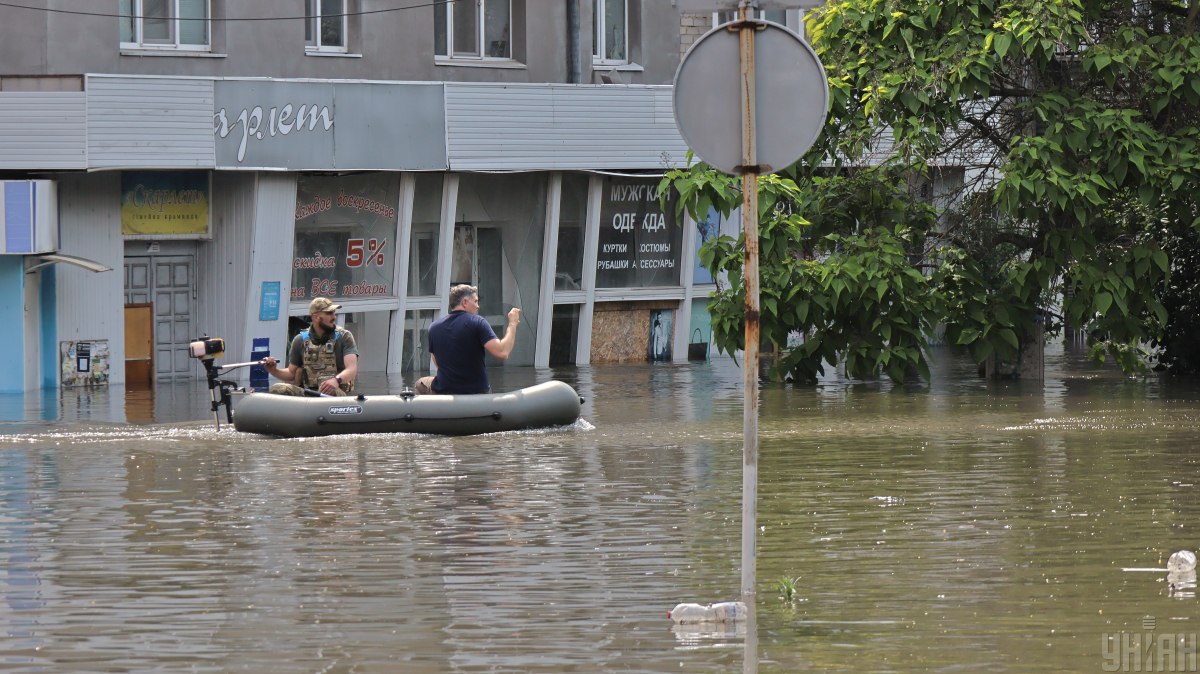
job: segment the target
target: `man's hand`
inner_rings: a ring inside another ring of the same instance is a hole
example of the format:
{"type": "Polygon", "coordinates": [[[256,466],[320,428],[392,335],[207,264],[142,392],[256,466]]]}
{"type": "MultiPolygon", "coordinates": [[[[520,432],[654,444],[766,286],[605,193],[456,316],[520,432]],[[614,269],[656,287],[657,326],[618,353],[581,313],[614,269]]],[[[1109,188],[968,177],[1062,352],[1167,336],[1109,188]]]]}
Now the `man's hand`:
{"type": "Polygon", "coordinates": [[[521,310],[514,307],[507,313],[508,325],[503,338],[493,339],[484,345],[485,351],[500,360],[506,360],[511,353],[515,345],[517,331],[516,327],[520,324],[521,310]]]}

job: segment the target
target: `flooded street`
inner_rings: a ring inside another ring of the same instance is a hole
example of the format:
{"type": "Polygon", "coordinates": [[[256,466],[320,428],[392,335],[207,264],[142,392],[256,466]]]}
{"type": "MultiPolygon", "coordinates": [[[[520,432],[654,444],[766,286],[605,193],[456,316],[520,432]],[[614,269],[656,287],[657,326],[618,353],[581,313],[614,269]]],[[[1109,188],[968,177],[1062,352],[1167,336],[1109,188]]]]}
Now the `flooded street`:
{"type": "MultiPolygon", "coordinates": [[[[601,672],[989,671],[994,672],[1195,671],[1198,622],[1194,589],[1169,586],[1164,565],[1173,550],[1198,548],[1200,391],[1192,385],[1123,377],[1049,353],[1046,382],[988,382],[970,377],[968,367],[946,356],[929,388],[831,380],[813,389],[766,385],[761,398],[757,621],[751,658],[744,658],[745,632],[674,628],[665,613],[677,602],[735,599],[740,583],[742,372],[732,363],[495,371],[492,386],[503,391],[554,377],[570,383],[586,398],[582,420],[572,428],[458,438],[370,435],[284,440],[214,430],[204,381],[159,389],[159,399],[70,393],[45,399],[0,401],[0,669],[16,672],[601,672]],[[795,595],[786,601],[777,588],[783,578],[794,581],[795,595]]],[[[361,381],[363,391],[399,388],[378,375],[361,381]]]]}

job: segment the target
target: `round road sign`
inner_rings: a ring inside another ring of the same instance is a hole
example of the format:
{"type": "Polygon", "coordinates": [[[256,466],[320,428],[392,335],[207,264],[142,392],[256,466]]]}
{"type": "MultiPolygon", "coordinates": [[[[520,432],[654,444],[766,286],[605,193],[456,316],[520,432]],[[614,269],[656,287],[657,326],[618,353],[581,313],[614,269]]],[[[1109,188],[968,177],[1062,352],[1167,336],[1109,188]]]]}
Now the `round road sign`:
{"type": "MultiPolygon", "coordinates": [[[[828,85],[823,66],[810,46],[794,32],[772,22],[763,22],[767,27],[755,33],[756,143],[756,161],[767,173],[782,170],[796,161],[810,148],[824,126],[829,100],[828,85]]],[[[677,70],[674,82],[674,116],[683,139],[701,159],[725,173],[738,174],[743,161],[742,149],[741,74],[739,32],[726,29],[726,23],[701,37],[688,51],[677,70]]]]}

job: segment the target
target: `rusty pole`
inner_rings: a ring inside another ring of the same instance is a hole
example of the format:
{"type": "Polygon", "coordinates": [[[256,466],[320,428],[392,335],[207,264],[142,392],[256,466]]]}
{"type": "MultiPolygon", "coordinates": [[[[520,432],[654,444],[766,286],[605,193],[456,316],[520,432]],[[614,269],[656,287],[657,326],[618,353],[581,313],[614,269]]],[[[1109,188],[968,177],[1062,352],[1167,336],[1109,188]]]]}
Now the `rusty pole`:
{"type": "Polygon", "coordinates": [[[741,555],[742,559],[741,590],[744,601],[749,604],[754,601],[756,590],[756,518],[758,451],[758,385],[760,329],[759,300],[758,166],[756,154],[755,107],[755,23],[750,21],[755,0],[740,0],[738,9],[739,29],[742,123],[742,184],[743,194],[742,215],[745,243],[744,267],[745,313],[743,436],[743,486],[741,555]]]}

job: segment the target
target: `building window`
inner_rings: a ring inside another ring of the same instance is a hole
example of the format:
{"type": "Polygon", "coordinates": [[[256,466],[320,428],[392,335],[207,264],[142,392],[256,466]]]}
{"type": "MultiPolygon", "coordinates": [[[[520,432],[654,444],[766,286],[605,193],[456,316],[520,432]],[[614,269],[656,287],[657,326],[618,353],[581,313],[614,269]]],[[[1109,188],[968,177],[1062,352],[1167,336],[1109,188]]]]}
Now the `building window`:
{"type": "Polygon", "coordinates": [[[408,264],[409,275],[407,293],[408,297],[437,296],[436,286],[443,184],[443,175],[439,173],[418,173],[415,178],[409,259],[408,264]]]}
{"type": "Polygon", "coordinates": [[[589,196],[589,177],[583,174],[565,173],[562,179],[555,275],[555,290],[582,290],[584,240],[589,196]]]}
{"type": "Polygon", "coordinates": [[[346,0],[307,0],[305,38],[307,50],[314,51],[347,52],[347,13],[346,0]]]}
{"type": "Polygon", "coordinates": [[[511,0],[458,0],[454,2],[439,3],[435,5],[435,52],[438,57],[457,59],[501,59],[508,60],[512,58],[512,50],[510,42],[511,28],[511,0]]]}
{"type": "MultiPolygon", "coordinates": [[[[787,10],[757,10],[756,19],[770,21],[782,25],[787,26],[787,10]]],[[[714,27],[737,19],[737,10],[725,10],[714,13],[713,20],[714,27]]]]}
{"type": "Polygon", "coordinates": [[[121,25],[120,30],[122,47],[154,49],[158,48],[188,50],[208,50],[210,46],[210,0],[120,0],[121,25]]]}
{"type": "Polygon", "coordinates": [[[623,64],[628,62],[628,0],[595,0],[594,13],[595,36],[594,43],[594,62],[604,64],[623,64]]]}

